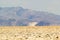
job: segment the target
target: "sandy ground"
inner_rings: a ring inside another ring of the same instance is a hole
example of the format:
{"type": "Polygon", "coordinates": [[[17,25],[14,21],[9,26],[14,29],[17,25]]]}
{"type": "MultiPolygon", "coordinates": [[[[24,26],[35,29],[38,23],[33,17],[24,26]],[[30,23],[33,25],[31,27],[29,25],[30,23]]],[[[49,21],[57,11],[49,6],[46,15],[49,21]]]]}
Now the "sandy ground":
{"type": "Polygon", "coordinates": [[[12,26],[14,27],[10,26],[11,27],[7,26],[9,27],[5,26],[4,27],[0,27],[0,40],[60,40],[60,26],[36,26],[38,27],[32,26],[26,26],[28,27],[25,26],[21,27],[23,26],[18,27],[20,26],[12,26]]]}

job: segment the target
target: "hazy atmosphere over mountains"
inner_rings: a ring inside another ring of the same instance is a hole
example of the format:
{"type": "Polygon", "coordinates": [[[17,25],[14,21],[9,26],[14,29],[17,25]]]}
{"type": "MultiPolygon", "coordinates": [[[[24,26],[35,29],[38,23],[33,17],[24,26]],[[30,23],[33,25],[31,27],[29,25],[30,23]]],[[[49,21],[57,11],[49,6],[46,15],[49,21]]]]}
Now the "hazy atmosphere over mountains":
{"type": "Polygon", "coordinates": [[[29,9],[25,9],[21,7],[2,7],[4,8],[0,7],[0,26],[26,26],[31,22],[37,22],[36,26],[40,26],[51,25],[60,25],[60,15],[56,15],[48,12],[41,11],[37,11],[29,9]]]}

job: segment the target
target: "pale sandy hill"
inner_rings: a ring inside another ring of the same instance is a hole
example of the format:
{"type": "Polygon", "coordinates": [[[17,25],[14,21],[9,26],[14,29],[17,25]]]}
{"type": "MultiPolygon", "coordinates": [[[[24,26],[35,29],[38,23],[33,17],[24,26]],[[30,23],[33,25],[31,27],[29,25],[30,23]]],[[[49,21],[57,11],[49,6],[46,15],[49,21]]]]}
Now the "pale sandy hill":
{"type": "Polygon", "coordinates": [[[20,26],[22,27],[17,27],[13,26],[15,27],[0,27],[0,40],[60,40],[60,27],[58,26],[47,26],[41,27],[43,26],[39,27],[40,26],[34,27],[35,26],[27,27],[23,26],[25,27],[20,26]]]}

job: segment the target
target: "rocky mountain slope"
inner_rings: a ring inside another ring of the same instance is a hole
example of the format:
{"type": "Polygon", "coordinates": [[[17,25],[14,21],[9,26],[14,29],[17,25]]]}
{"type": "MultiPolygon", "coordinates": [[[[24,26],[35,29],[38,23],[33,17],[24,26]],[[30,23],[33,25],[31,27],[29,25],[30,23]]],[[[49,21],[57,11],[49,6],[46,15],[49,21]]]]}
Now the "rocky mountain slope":
{"type": "Polygon", "coordinates": [[[51,25],[60,25],[60,15],[57,15],[50,13],[42,11],[37,11],[29,9],[25,9],[21,7],[9,7],[1,8],[0,6],[0,26],[26,26],[31,22],[37,22],[36,26],[40,26],[51,25]]]}

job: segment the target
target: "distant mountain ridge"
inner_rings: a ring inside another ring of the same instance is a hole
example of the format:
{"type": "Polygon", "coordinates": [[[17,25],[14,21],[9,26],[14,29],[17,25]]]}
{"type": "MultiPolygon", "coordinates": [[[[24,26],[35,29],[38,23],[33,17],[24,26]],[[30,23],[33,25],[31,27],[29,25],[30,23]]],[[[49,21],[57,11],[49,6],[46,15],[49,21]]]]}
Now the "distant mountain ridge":
{"type": "Polygon", "coordinates": [[[60,25],[60,15],[57,15],[50,13],[42,11],[38,11],[27,9],[25,9],[21,7],[9,7],[1,8],[0,6],[0,26],[26,26],[31,22],[37,22],[37,25],[35,26],[39,26],[52,25],[60,25]]]}

